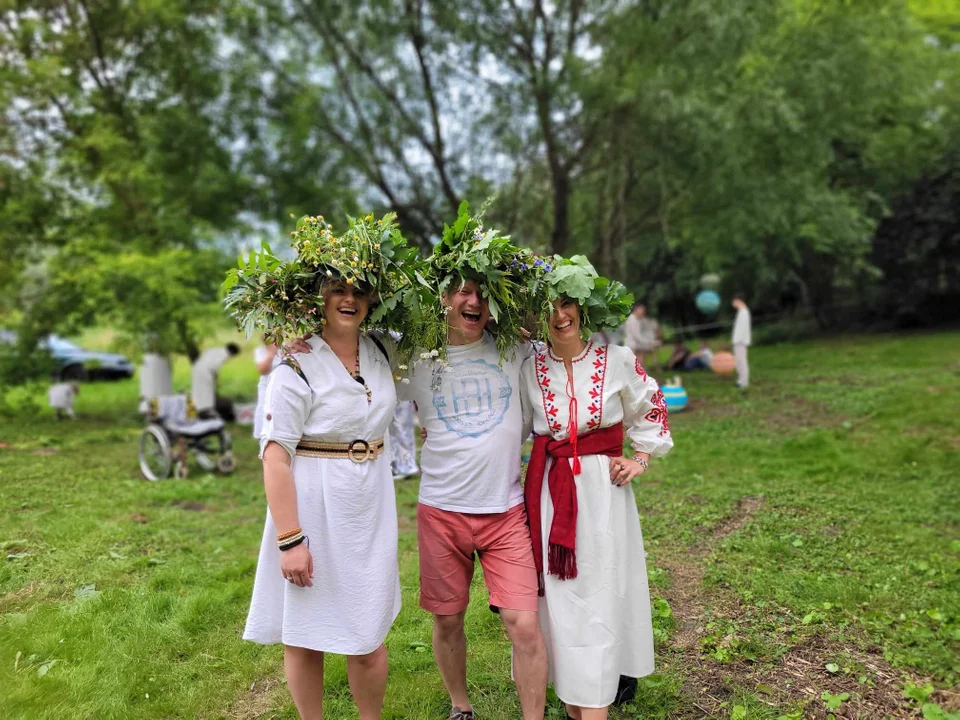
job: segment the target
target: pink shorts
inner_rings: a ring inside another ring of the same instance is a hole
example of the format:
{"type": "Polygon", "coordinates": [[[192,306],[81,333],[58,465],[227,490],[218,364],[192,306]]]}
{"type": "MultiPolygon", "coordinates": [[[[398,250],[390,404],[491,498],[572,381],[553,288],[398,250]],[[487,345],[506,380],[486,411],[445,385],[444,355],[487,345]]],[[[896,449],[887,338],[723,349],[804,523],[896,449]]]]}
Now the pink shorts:
{"type": "Polygon", "coordinates": [[[469,592],[474,570],[474,552],[478,557],[482,568],[491,606],[505,609],[534,611],[538,609],[538,585],[525,509],[522,503],[504,513],[486,514],[470,514],[442,510],[419,503],[417,512],[421,591],[420,604],[423,609],[438,615],[454,615],[466,609],[469,603],[469,592]]]}

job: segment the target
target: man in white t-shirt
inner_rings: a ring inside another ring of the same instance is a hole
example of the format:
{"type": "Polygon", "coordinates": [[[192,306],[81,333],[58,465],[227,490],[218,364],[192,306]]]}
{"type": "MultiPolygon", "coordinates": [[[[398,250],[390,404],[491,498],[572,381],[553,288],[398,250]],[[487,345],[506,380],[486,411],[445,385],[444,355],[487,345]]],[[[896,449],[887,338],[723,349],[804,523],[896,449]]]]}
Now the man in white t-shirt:
{"type": "Polygon", "coordinates": [[[475,281],[454,282],[446,296],[448,329],[447,367],[430,361],[418,364],[398,387],[399,399],[415,401],[421,426],[428,432],[421,453],[421,479],[417,517],[420,558],[421,606],[434,615],[433,647],[437,663],[453,707],[449,717],[455,720],[473,720],[473,709],[467,695],[465,616],[476,555],[483,569],[491,607],[499,610],[513,647],[513,670],[525,719],[543,718],[547,675],[546,651],[538,620],[538,584],[523,499],[520,458],[523,435],[519,382],[520,366],[530,349],[525,344],[518,346],[516,356],[499,364],[495,339],[484,330],[490,316],[488,303],[475,281]]]}
{"type": "Polygon", "coordinates": [[[204,419],[216,417],[216,402],[217,380],[218,371],[226,361],[239,354],[241,348],[235,343],[229,343],[223,347],[211,348],[202,352],[192,367],[192,383],[191,394],[198,419],[204,419]]]}
{"type": "Polygon", "coordinates": [[[745,302],[744,296],[739,293],[733,296],[732,305],[737,311],[732,338],[732,343],[734,348],[735,364],[737,375],[737,387],[746,388],[749,384],[748,348],[751,344],[752,326],[751,313],[745,302]]]}

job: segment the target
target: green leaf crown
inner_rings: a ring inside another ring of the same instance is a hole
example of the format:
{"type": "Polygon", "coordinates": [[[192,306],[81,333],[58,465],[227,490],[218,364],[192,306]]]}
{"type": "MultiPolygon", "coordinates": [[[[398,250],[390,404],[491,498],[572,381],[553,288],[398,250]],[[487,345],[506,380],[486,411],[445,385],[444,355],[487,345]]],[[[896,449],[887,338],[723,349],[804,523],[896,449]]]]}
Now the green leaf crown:
{"type": "Polygon", "coordinates": [[[368,327],[400,331],[407,323],[406,306],[396,302],[395,296],[412,283],[407,268],[416,263],[417,250],[408,246],[395,220],[395,214],[389,213],[378,219],[371,214],[358,219],[348,217],[349,228],[339,236],[322,216],[305,216],[299,219],[291,236],[296,258],[288,263],[279,259],[267,245],[239,259],[238,267],[230,271],[224,284],[225,302],[248,337],[259,328],[266,340],[279,343],[317,331],[321,325],[322,287],[325,282],[336,280],[365,287],[373,293],[372,301],[380,304],[372,309],[367,321],[368,327]]]}
{"type": "Polygon", "coordinates": [[[540,336],[544,339],[549,339],[549,319],[552,312],[552,304],[555,300],[566,297],[577,302],[581,310],[581,334],[586,339],[594,332],[617,329],[621,327],[632,307],[633,297],[622,283],[600,276],[586,257],[582,255],[575,255],[568,259],[558,255],[553,258],[551,270],[543,275],[539,294],[543,300],[538,315],[540,336]]]}

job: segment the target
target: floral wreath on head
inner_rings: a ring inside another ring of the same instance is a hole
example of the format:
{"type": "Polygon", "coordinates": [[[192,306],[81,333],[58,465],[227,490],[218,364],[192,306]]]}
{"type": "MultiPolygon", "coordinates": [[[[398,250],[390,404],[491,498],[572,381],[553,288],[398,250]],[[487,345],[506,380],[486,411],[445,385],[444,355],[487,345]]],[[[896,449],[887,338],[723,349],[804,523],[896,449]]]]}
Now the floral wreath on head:
{"type": "Polygon", "coordinates": [[[396,300],[412,283],[408,267],[417,263],[417,249],[408,246],[395,220],[395,214],[389,213],[378,219],[371,214],[357,219],[348,217],[349,228],[338,236],[322,216],[305,216],[299,219],[291,236],[296,259],[286,262],[275,256],[268,245],[239,258],[238,267],[229,271],[223,285],[226,305],[248,338],[259,328],[266,340],[279,344],[315,332],[322,323],[323,285],[336,280],[368,289],[372,292],[370,312],[365,322],[368,327],[387,330],[400,330],[406,325],[408,306],[396,300]]]}
{"type": "Polygon", "coordinates": [[[568,298],[579,303],[581,315],[581,335],[585,340],[594,332],[619,329],[632,309],[633,297],[622,283],[600,276],[586,257],[582,255],[575,255],[568,259],[558,255],[551,262],[552,268],[542,276],[539,292],[542,302],[537,314],[541,339],[549,340],[549,322],[553,309],[553,302],[561,298],[568,298]]]}
{"type": "Polygon", "coordinates": [[[528,250],[514,245],[510,237],[501,235],[497,229],[484,229],[483,215],[490,202],[486,202],[478,215],[471,217],[468,204],[465,200],[459,207],[457,219],[452,226],[445,224],[441,240],[425,263],[429,279],[430,297],[425,299],[421,325],[422,347],[428,351],[437,350],[443,355],[447,341],[446,315],[449,309],[444,302],[444,297],[458,282],[475,281],[479,285],[482,295],[488,302],[491,316],[495,323],[493,333],[501,361],[514,357],[518,344],[526,338],[523,329],[528,319],[537,309],[537,289],[541,278],[550,268],[550,260],[538,257],[528,250]]]}

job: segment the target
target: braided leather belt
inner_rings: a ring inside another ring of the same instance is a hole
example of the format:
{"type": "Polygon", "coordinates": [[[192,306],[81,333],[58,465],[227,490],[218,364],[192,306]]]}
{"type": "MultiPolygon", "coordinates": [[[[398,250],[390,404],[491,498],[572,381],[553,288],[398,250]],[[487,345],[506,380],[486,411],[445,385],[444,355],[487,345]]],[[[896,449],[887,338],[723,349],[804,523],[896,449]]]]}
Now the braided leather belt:
{"type": "Polygon", "coordinates": [[[376,459],[384,452],[384,441],[382,438],[371,442],[359,439],[348,443],[333,443],[302,441],[297,445],[296,454],[301,456],[332,459],[348,459],[357,464],[376,459]]]}

